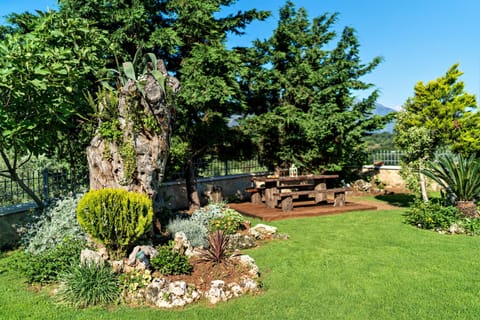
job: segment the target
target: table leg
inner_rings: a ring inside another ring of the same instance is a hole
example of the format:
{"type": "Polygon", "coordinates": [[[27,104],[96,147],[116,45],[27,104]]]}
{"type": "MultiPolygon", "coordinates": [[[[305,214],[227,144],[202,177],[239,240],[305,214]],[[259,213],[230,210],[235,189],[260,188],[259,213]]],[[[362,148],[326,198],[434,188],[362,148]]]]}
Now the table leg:
{"type": "Polygon", "coordinates": [[[292,211],[293,209],[293,201],[292,196],[290,196],[282,199],[281,203],[282,211],[287,212],[292,211]]]}
{"type": "Polygon", "coordinates": [[[320,191],[324,191],[326,192],[323,192],[315,194],[315,204],[325,203],[327,202],[326,183],[320,183],[316,185],[314,189],[320,191]]]}
{"type": "Polygon", "coordinates": [[[334,194],[334,206],[344,206],[345,204],[345,193],[343,192],[339,192],[334,194]]]}
{"type": "Polygon", "coordinates": [[[265,200],[266,206],[270,208],[274,208],[277,206],[278,202],[277,196],[273,196],[275,195],[273,194],[277,192],[277,188],[269,188],[265,189],[265,200]]]}
{"type": "Polygon", "coordinates": [[[258,192],[254,192],[256,193],[252,193],[251,198],[251,203],[256,204],[262,204],[262,195],[258,192]]]}

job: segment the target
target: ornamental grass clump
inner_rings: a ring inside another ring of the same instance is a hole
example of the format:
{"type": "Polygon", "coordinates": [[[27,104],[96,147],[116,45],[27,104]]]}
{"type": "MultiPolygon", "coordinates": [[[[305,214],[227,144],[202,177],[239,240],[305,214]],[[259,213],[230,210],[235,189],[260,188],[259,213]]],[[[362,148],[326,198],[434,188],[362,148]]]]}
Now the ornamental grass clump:
{"type": "Polygon", "coordinates": [[[58,294],[59,301],[78,308],[83,308],[88,306],[101,305],[107,305],[116,302],[120,295],[120,287],[117,278],[112,269],[108,264],[83,263],[81,264],[72,264],[71,268],[60,277],[60,286],[58,294]]]}
{"type": "Polygon", "coordinates": [[[120,258],[125,256],[128,250],[132,248],[135,244],[145,233],[149,231],[152,225],[153,211],[151,199],[147,195],[128,191],[121,189],[108,189],[95,190],[88,192],[79,202],[77,209],[77,218],[81,227],[94,239],[105,245],[111,255],[115,258],[120,258]]]}

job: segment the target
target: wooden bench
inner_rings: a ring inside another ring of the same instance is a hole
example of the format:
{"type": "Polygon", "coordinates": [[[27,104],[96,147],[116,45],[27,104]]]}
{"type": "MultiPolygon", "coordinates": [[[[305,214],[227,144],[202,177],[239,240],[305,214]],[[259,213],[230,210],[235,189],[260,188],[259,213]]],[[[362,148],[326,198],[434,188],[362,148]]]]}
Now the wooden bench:
{"type": "Polygon", "coordinates": [[[330,189],[324,189],[302,190],[291,191],[277,192],[273,193],[274,197],[281,201],[281,206],[283,211],[287,212],[293,210],[293,196],[310,195],[314,195],[316,204],[323,202],[326,202],[328,193],[334,193],[334,206],[345,206],[345,193],[351,189],[347,188],[332,188],[330,189]]]}
{"type": "Polygon", "coordinates": [[[253,188],[249,188],[245,189],[245,192],[251,194],[251,203],[258,204],[262,204],[263,200],[263,193],[265,189],[264,187],[251,187],[253,188]]]}

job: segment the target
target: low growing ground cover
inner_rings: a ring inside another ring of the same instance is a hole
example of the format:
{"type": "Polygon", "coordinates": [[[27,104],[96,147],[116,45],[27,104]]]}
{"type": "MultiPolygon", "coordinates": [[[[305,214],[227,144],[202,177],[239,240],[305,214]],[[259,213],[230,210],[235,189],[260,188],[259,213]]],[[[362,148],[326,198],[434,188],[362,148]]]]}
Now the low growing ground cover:
{"type": "Polygon", "coordinates": [[[0,256],[0,319],[233,319],[448,319],[474,319],[480,312],[480,261],[478,257],[479,237],[443,235],[404,224],[404,209],[347,213],[340,215],[278,221],[273,224],[290,236],[289,240],[268,242],[257,248],[245,251],[255,259],[262,272],[263,292],[255,296],[247,296],[211,307],[204,304],[193,305],[181,310],[160,310],[146,307],[138,308],[118,306],[107,309],[95,308],[76,310],[55,304],[48,296],[48,290],[29,288],[16,270],[10,269],[11,256],[0,256]]]}

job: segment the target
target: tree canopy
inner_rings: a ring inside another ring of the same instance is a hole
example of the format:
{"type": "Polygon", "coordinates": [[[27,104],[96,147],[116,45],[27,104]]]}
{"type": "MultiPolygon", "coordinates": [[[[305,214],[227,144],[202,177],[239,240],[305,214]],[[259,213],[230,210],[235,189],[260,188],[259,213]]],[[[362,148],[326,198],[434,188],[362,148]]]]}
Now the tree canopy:
{"type": "Polygon", "coordinates": [[[396,127],[397,140],[403,147],[401,135],[407,133],[409,128],[425,128],[428,132],[432,139],[430,153],[434,152],[437,148],[446,146],[458,151],[469,153],[478,151],[478,129],[479,115],[475,112],[477,108],[477,103],[475,95],[467,93],[464,88],[464,83],[460,81],[460,77],[463,73],[459,70],[459,64],[453,64],[444,75],[427,83],[419,82],[414,86],[414,96],[408,99],[404,105],[402,111],[402,116],[400,117],[396,127]],[[468,140],[474,138],[473,142],[468,140]]]}
{"type": "Polygon", "coordinates": [[[29,15],[14,17],[19,27],[3,34],[3,39],[0,43],[0,85],[2,94],[0,96],[0,154],[7,167],[7,171],[0,173],[13,179],[19,181],[16,171],[21,164],[19,160],[21,156],[30,155],[51,154],[61,149],[75,149],[75,138],[64,139],[72,133],[78,136],[80,121],[89,113],[88,106],[84,97],[85,92],[95,84],[95,80],[101,77],[99,73],[103,66],[100,49],[108,47],[103,32],[93,27],[88,21],[81,19],[65,18],[60,13],[51,11],[36,17],[29,15]],[[70,147],[61,148],[66,145],[70,147]]]}
{"type": "MultiPolygon", "coordinates": [[[[222,148],[235,133],[228,125],[232,115],[243,111],[245,104],[238,80],[246,70],[242,64],[241,52],[226,47],[227,34],[241,34],[246,25],[255,20],[264,20],[269,13],[254,9],[221,16],[220,10],[233,4],[236,0],[162,0],[140,1],[123,0],[112,2],[93,0],[72,1],[68,0],[60,0],[61,10],[74,17],[80,17],[96,21],[99,28],[107,30],[116,54],[109,60],[110,65],[113,58],[130,60],[142,50],[152,52],[160,59],[164,60],[168,69],[181,83],[181,90],[175,100],[175,128],[172,147],[172,158],[170,162],[170,170],[179,169],[171,165],[175,162],[184,163],[187,168],[186,172],[192,171],[191,164],[206,154],[214,152],[222,148]]],[[[193,181],[189,180],[188,185],[193,185],[193,181]]]]}
{"type": "Polygon", "coordinates": [[[476,97],[464,91],[464,83],[460,80],[461,72],[458,64],[453,64],[444,75],[427,83],[419,82],[414,86],[414,96],[407,99],[397,118],[394,140],[396,145],[403,149],[406,153],[404,161],[405,170],[403,176],[405,180],[409,181],[413,190],[417,189],[416,185],[421,187],[423,200],[427,200],[426,188],[421,171],[426,160],[433,159],[435,152],[442,149],[447,149],[466,154],[478,153],[480,140],[479,115],[476,111],[477,105],[476,97]]]}
{"type": "Polygon", "coordinates": [[[359,91],[373,89],[373,85],[362,81],[362,77],[372,71],[382,61],[378,57],[366,64],[362,63],[359,54],[360,46],[354,30],[349,27],[344,29],[333,49],[329,49],[338,35],[332,30],[337,15],[325,14],[310,21],[304,8],[296,9],[293,2],[289,1],[280,11],[280,18],[272,37],[264,41],[257,40],[254,44],[254,48],[247,50],[249,73],[244,82],[249,113],[243,127],[254,139],[263,162],[271,168],[278,166],[289,166],[292,162],[310,172],[339,171],[346,166],[361,160],[365,149],[363,137],[385,125],[391,117],[373,116],[374,104],[378,94],[375,89],[366,99],[356,100],[355,95],[359,91]]]}
{"type": "Polygon", "coordinates": [[[365,147],[363,138],[389,122],[389,117],[374,116],[372,112],[378,94],[373,85],[362,81],[362,77],[374,70],[381,61],[379,57],[365,64],[360,59],[360,46],[354,29],[347,27],[339,35],[332,30],[336,20],[336,14],[326,14],[310,20],[305,9],[297,9],[290,0],[280,11],[280,20],[272,36],[264,41],[255,41],[252,48],[228,48],[226,42],[228,34],[242,34],[244,28],[253,21],[266,19],[270,13],[253,9],[222,15],[222,9],[234,4],[236,0],[145,0],[139,1],[59,0],[60,12],[11,15],[14,26],[1,28],[1,86],[9,90],[2,98],[3,142],[19,152],[37,154],[50,152],[55,145],[73,144],[57,150],[84,149],[88,141],[72,138],[86,132],[79,129],[79,122],[93,120],[93,111],[84,96],[93,97],[105,69],[117,69],[126,61],[132,61],[148,52],[165,61],[167,70],[181,82],[181,89],[173,102],[175,118],[172,159],[184,163],[191,169],[190,163],[208,153],[226,154],[225,150],[241,150],[240,144],[250,145],[253,141],[264,162],[272,167],[294,163],[311,172],[338,171],[362,158],[365,147]],[[247,120],[239,127],[228,126],[233,116],[244,115],[247,120]],[[365,99],[357,100],[355,96],[360,91],[370,92],[365,99]],[[36,133],[41,125],[49,125],[43,136],[36,133]]]}

